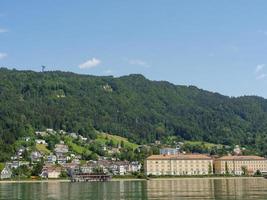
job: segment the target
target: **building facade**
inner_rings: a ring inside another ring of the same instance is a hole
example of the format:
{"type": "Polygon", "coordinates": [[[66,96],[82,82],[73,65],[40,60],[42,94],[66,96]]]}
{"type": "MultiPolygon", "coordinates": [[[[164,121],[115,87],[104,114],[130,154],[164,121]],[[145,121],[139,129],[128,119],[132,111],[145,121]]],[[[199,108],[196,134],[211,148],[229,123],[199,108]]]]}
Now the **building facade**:
{"type": "Polygon", "coordinates": [[[149,157],[145,160],[144,167],[146,176],[147,175],[202,175],[213,174],[213,159],[210,157],[206,155],[198,154],[187,154],[171,155],[167,155],[163,154],[165,155],[153,155],[149,157]]]}
{"type": "Polygon", "coordinates": [[[251,175],[255,174],[258,170],[262,172],[267,170],[267,159],[257,156],[223,156],[223,157],[216,159],[214,165],[216,174],[226,174],[241,175],[248,174],[246,175],[251,175]]]}
{"type": "Polygon", "coordinates": [[[7,166],[5,166],[5,168],[1,171],[0,175],[0,179],[10,179],[12,177],[12,173],[11,169],[7,166]]]}
{"type": "Polygon", "coordinates": [[[162,148],[164,149],[160,149],[160,154],[162,155],[166,154],[167,155],[174,155],[178,154],[178,150],[174,148],[162,148]]]}

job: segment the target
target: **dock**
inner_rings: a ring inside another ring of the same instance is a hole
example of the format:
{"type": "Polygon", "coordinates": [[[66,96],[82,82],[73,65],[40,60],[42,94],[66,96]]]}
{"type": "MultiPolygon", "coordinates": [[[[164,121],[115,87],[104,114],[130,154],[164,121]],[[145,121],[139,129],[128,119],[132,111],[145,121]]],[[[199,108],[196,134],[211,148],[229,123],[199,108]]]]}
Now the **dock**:
{"type": "Polygon", "coordinates": [[[96,181],[103,182],[111,180],[112,177],[110,175],[102,174],[98,174],[82,173],[76,173],[78,174],[73,174],[71,177],[71,182],[94,182],[96,181]]]}

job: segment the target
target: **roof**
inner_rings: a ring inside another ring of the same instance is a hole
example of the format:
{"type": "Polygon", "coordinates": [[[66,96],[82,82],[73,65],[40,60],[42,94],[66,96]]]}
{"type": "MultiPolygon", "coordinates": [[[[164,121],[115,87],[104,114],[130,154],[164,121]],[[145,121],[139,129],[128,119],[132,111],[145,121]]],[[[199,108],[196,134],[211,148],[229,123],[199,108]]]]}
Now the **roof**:
{"type": "Polygon", "coordinates": [[[218,160],[267,160],[263,157],[257,156],[224,156],[217,159],[218,160]]]}
{"type": "Polygon", "coordinates": [[[177,155],[152,155],[147,158],[147,160],[211,160],[212,158],[204,154],[179,154],[177,155]]]}

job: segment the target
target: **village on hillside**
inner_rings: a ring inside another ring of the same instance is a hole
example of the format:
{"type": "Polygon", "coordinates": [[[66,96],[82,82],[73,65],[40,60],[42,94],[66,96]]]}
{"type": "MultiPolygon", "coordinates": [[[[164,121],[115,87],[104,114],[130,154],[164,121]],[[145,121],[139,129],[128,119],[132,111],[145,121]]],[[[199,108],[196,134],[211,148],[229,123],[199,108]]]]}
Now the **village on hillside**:
{"type": "Polygon", "coordinates": [[[181,176],[216,175],[255,176],[259,176],[267,171],[267,159],[257,156],[245,155],[247,150],[236,145],[233,149],[229,147],[212,146],[212,144],[199,144],[179,142],[174,142],[174,146],[163,144],[158,140],[149,145],[137,145],[124,138],[103,133],[99,133],[98,139],[92,140],[76,133],[68,133],[62,130],[58,131],[51,129],[47,129],[44,131],[36,131],[34,136],[21,138],[18,142],[16,153],[5,163],[1,163],[1,179],[59,179],[64,179],[73,177],[77,174],[103,174],[115,177],[135,177],[140,178],[158,176],[181,176]]]}

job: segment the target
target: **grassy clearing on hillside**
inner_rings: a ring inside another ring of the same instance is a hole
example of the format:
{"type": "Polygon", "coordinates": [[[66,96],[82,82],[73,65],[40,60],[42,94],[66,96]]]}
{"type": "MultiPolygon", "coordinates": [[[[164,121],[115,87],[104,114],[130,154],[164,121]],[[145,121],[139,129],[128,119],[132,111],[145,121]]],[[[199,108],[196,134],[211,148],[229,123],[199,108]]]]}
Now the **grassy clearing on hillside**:
{"type": "Polygon", "coordinates": [[[215,147],[219,147],[222,145],[218,144],[216,144],[200,141],[185,141],[185,144],[194,145],[200,145],[204,144],[206,147],[210,149],[211,148],[215,147]]]}
{"type": "Polygon", "coordinates": [[[42,144],[36,144],[36,149],[43,154],[49,155],[51,152],[49,149],[47,149],[46,145],[42,144]]]}
{"type": "Polygon", "coordinates": [[[107,134],[108,133],[99,133],[98,132],[96,141],[101,143],[104,144],[108,141],[110,140],[114,141],[112,142],[117,145],[118,144],[122,142],[120,141],[123,141],[125,146],[126,147],[133,148],[131,149],[135,149],[139,146],[136,144],[128,141],[128,139],[120,136],[107,134]]]}
{"type": "Polygon", "coordinates": [[[5,165],[5,163],[0,163],[0,172],[4,169],[5,165]]]}
{"type": "Polygon", "coordinates": [[[81,154],[85,152],[90,152],[88,153],[92,152],[90,151],[86,148],[77,144],[72,141],[72,138],[68,137],[66,137],[65,136],[64,141],[66,144],[67,145],[68,145],[71,150],[78,154],[81,154]]]}

